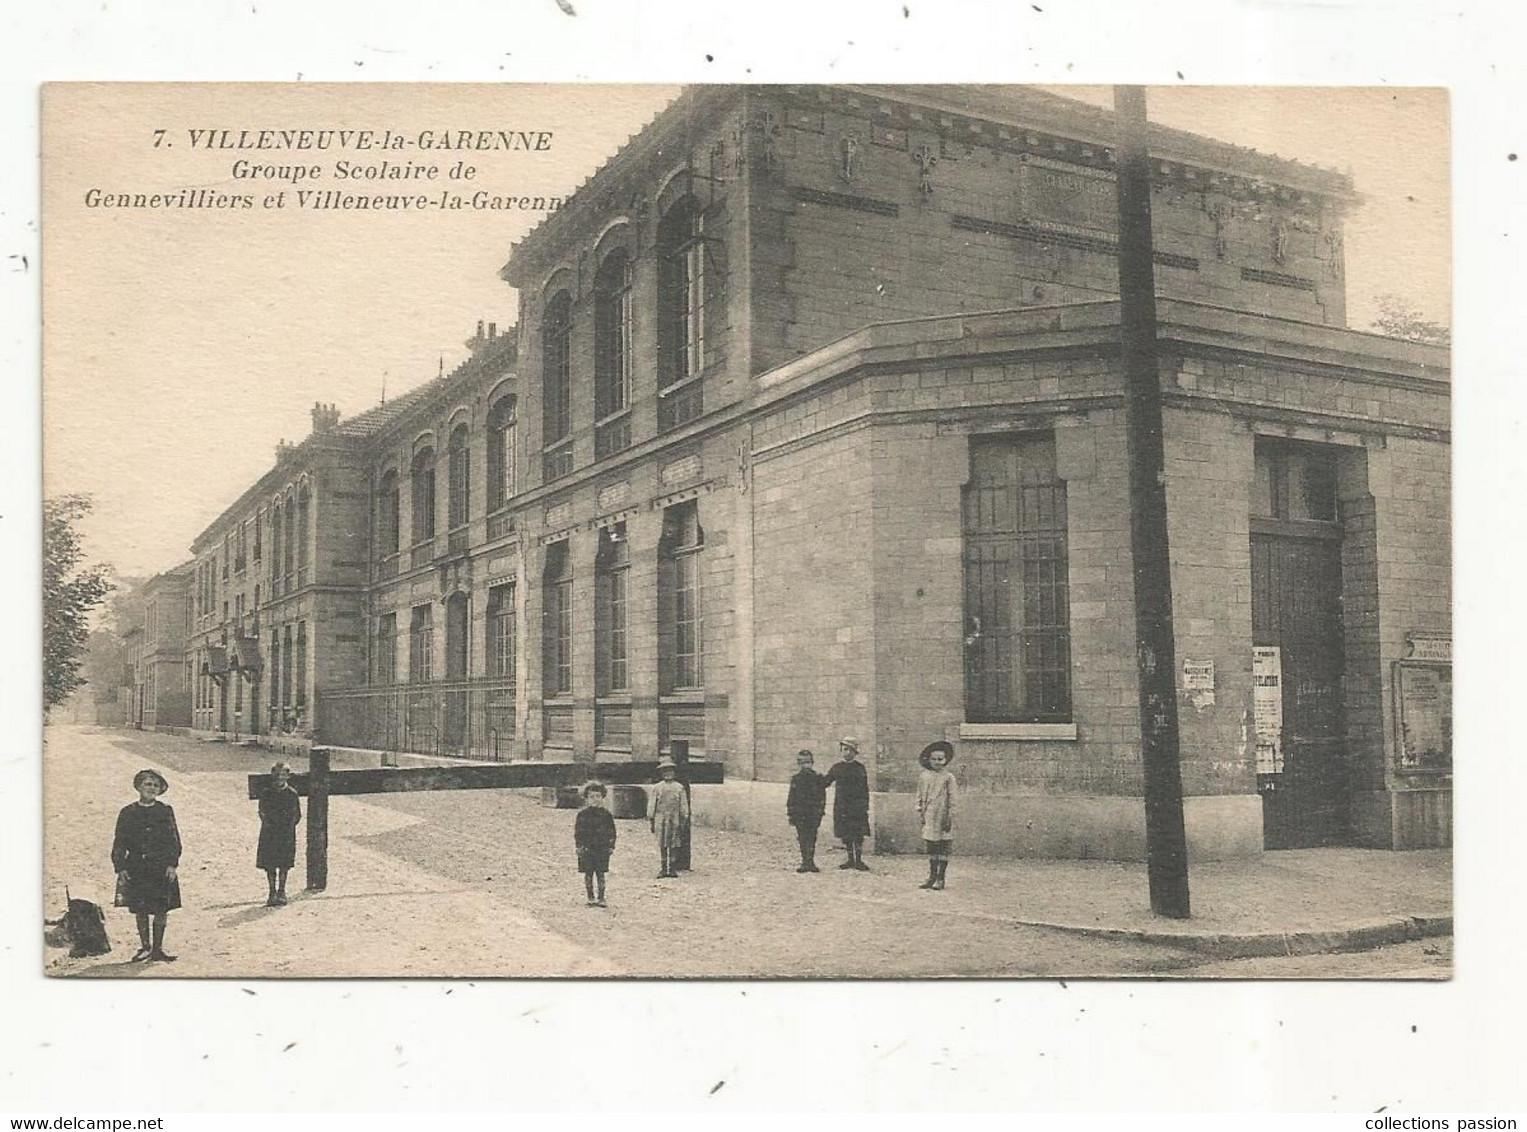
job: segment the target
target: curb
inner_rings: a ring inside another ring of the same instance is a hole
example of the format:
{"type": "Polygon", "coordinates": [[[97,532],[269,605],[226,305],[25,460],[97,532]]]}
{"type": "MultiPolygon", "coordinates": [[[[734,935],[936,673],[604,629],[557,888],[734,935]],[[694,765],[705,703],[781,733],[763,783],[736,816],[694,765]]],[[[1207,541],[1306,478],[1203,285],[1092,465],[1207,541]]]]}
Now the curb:
{"type": "Polygon", "coordinates": [[[1453,935],[1453,915],[1430,914],[1371,921],[1330,929],[1286,932],[1226,933],[1193,933],[1111,928],[1031,920],[1012,920],[1013,923],[1091,937],[1176,947],[1220,958],[1229,959],[1294,956],[1367,950],[1407,941],[1453,935]]]}

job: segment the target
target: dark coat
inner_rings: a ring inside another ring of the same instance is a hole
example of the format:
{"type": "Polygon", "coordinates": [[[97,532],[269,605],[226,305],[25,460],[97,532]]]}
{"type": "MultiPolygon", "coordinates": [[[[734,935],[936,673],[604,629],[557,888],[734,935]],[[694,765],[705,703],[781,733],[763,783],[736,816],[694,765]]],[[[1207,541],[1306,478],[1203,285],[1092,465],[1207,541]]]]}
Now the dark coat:
{"type": "Polygon", "coordinates": [[[611,854],[615,846],[617,833],[614,819],[609,811],[601,807],[586,806],[577,813],[574,828],[574,839],[577,852],[579,872],[584,873],[607,873],[611,854]]]}
{"type": "Polygon", "coordinates": [[[869,836],[869,792],[866,768],[860,761],[840,760],[830,768],[825,781],[834,788],[833,820],[834,824],[834,836],[840,839],[861,839],[869,836]]]}
{"type": "Polygon", "coordinates": [[[815,828],[819,826],[825,811],[827,779],[809,767],[800,770],[791,778],[786,806],[787,817],[790,825],[798,827],[815,828]]]}
{"type": "Polygon", "coordinates": [[[134,914],[160,914],[181,907],[181,896],[178,880],[170,880],[165,874],[167,868],[178,866],[182,848],[173,809],[159,800],[145,806],[138,802],[130,803],[119,812],[111,856],[114,871],[128,874],[123,889],[124,902],[134,914]]]}
{"type": "Polygon", "coordinates": [[[300,796],[289,785],[282,789],[269,792],[259,800],[258,811],[261,824],[257,849],[256,867],[263,870],[290,868],[294,867],[296,851],[296,826],[301,820],[300,796]]]}

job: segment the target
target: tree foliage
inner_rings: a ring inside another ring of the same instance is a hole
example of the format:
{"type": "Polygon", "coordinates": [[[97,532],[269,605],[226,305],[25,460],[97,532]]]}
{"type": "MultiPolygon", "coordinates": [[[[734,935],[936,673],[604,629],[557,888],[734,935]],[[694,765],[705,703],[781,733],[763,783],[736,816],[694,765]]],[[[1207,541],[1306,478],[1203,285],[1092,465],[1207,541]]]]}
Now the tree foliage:
{"type": "Polygon", "coordinates": [[[1384,295],[1378,299],[1380,314],[1371,324],[1373,330],[1386,336],[1421,343],[1446,346],[1451,344],[1451,330],[1447,324],[1426,320],[1413,304],[1396,295],[1384,295]]]}
{"type": "Polygon", "coordinates": [[[89,615],[113,588],[110,567],[99,564],[81,568],[84,554],[76,524],[91,509],[92,501],[88,495],[71,494],[43,500],[43,651],[44,707],[46,711],[64,700],[85,681],[81,669],[89,635],[89,615]]]}

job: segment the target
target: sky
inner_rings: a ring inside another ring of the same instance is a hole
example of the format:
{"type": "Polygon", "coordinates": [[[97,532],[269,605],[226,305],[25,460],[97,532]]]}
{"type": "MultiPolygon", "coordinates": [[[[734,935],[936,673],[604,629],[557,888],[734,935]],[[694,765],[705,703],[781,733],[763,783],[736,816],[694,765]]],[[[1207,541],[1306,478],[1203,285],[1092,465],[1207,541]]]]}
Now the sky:
{"type": "MultiPolygon", "coordinates": [[[[231,162],[241,155],[266,164],[415,162],[440,165],[440,178],[420,191],[450,189],[530,196],[568,194],[679,93],[673,86],[290,84],[52,86],[43,95],[44,493],[88,492],[96,504],[84,528],[90,553],[128,575],[156,573],[186,559],[195,536],[271,466],[276,442],[306,437],[314,401],[332,402],[348,417],[424,382],[460,361],[478,320],[513,323],[517,296],[497,275],[514,243],[542,217],[529,211],[392,214],[321,212],[291,207],[302,181],[235,178],[231,162]],[[551,131],[546,151],[317,153],[226,151],[192,145],[190,130],[303,128],[442,133],[463,130],[551,131]],[[85,205],[90,188],[106,193],[172,193],[186,188],[255,196],[255,209],[120,209],[85,205]],[[448,178],[459,159],[477,170],[471,182],[448,178]],[[264,198],[285,189],[286,208],[266,209],[264,198]]],[[[1400,294],[1430,319],[1450,323],[1448,108],[1445,90],[1392,88],[1173,88],[1150,89],[1150,114],[1158,122],[1349,173],[1362,200],[1347,220],[1348,324],[1367,330],[1382,294],[1400,294]]],[[[1106,105],[1107,88],[1045,88],[1106,105]]]]}

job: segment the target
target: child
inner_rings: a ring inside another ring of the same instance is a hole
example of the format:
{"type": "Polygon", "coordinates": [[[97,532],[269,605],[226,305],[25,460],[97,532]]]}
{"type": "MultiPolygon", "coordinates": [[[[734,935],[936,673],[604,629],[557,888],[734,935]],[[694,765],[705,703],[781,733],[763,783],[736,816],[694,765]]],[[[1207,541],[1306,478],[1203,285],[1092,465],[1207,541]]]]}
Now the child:
{"type": "Polygon", "coordinates": [[[299,796],[289,783],[290,767],[283,762],[278,762],[271,767],[272,786],[260,800],[258,806],[260,825],[256,866],[266,872],[268,883],[267,907],[283,906],[288,903],[285,891],[287,875],[295,860],[296,826],[302,820],[299,796]]]}
{"type": "Polygon", "coordinates": [[[947,768],[954,755],[953,745],[943,740],[928,745],[918,757],[924,769],[920,774],[917,795],[917,810],[922,822],[922,835],[930,865],[928,879],[918,887],[927,890],[943,890],[951,851],[956,787],[955,779],[947,768]]]}
{"type": "Polygon", "coordinates": [[[791,779],[787,800],[787,816],[789,824],[796,828],[802,861],[796,872],[801,873],[815,873],[820,872],[814,861],[816,839],[825,808],[826,779],[813,769],[814,755],[809,749],[801,749],[797,755],[798,772],[791,779]]]}
{"type": "Polygon", "coordinates": [[[182,848],[173,809],[156,799],[169,788],[166,779],[154,769],[141,769],[133,778],[133,787],[139,792],[138,800],[125,806],[118,815],[111,857],[124,902],[136,918],[141,947],[131,958],[132,963],[148,960],[171,962],[177,957],[164,952],[163,945],[168,912],[182,906],[177,871],[182,848]]]}
{"type": "Polygon", "coordinates": [[[689,802],[682,785],[676,780],[676,766],[671,758],[665,756],[659,760],[658,768],[661,779],[652,789],[649,807],[649,823],[657,839],[661,858],[661,870],[657,878],[676,878],[678,874],[674,866],[674,850],[680,845],[683,825],[690,817],[689,802]]]}
{"type": "Polygon", "coordinates": [[[606,876],[617,833],[613,817],[606,808],[607,790],[603,782],[591,781],[584,785],[581,792],[584,803],[575,820],[574,838],[579,870],[584,876],[588,907],[607,907],[605,896],[606,876]]]}
{"type": "Polygon", "coordinates": [[[858,745],[855,739],[845,736],[839,743],[840,761],[831,767],[826,777],[826,784],[834,786],[834,835],[843,843],[848,855],[839,868],[869,871],[862,859],[862,844],[869,831],[869,791],[865,767],[857,761],[858,745]]]}

